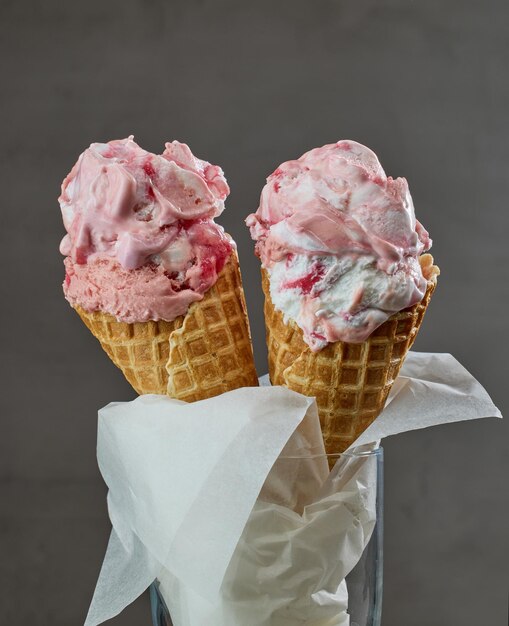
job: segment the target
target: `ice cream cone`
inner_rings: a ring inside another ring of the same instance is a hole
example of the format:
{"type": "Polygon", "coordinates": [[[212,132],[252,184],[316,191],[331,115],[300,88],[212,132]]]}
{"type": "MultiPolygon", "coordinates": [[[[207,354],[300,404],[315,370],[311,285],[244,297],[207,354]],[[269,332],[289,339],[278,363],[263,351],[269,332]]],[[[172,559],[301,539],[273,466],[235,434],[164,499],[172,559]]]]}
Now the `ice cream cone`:
{"type": "Polygon", "coordinates": [[[265,316],[270,378],[273,385],[282,385],[302,394],[316,397],[326,451],[330,454],[340,453],[347,449],[374,420],[383,409],[388,395],[406,356],[415,339],[436,284],[436,277],[439,272],[430,254],[421,256],[421,266],[428,281],[426,292],[421,302],[393,315],[379,327],[363,343],[334,342],[317,352],[313,352],[303,339],[302,331],[293,320],[284,321],[282,312],[274,308],[270,294],[268,272],[262,268],[262,284],[265,296],[265,316]]]}
{"type": "Polygon", "coordinates": [[[104,312],[88,312],[76,305],[76,311],[111,359],[122,371],[128,381],[139,394],[166,394],[182,401],[194,401],[214,396],[233,389],[245,386],[256,386],[258,382],[254,364],[251,340],[238,260],[235,250],[221,272],[216,283],[206,292],[202,300],[192,303],[186,314],[170,322],[162,321],[150,321],[138,323],[125,323],[104,312]]]}

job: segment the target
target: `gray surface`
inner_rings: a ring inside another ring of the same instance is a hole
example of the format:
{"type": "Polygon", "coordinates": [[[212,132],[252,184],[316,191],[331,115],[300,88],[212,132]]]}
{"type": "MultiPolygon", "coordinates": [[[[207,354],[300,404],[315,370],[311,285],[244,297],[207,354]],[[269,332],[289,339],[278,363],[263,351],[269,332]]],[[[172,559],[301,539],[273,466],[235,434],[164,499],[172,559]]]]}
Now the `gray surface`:
{"type": "MultiPolygon", "coordinates": [[[[0,624],[54,626],[82,623],[94,586],[109,532],[104,489],[95,461],[96,410],[109,401],[133,398],[133,393],[61,296],[62,264],[56,248],[63,232],[56,200],[61,180],[89,142],[134,134],[143,147],[159,151],[167,138],[188,141],[195,153],[223,166],[233,190],[222,221],[239,243],[259,369],[266,368],[258,268],[242,218],[255,208],[264,179],[282,160],[298,156],[309,148],[346,137],[364,142],[377,152],[388,173],[408,177],[418,215],[435,239],[434,252],[444,272],[417,345],[420,350],[452,352],[485,384],[503,411],[507,406],[506,327],[509,293],[507,241],[508,220],[508,2],[493,0],[363,0],[153,1],[21,2],[1,0],[0,37],[2,148],[0,156],[3,194],[0,240],[3,274],[0,471],[1,489],[0,624]]],[[[508,423],[490,420],[401,436],[386,442],[386,555],[384,626],[503,626],[507,625],[508,550],[508,423]]],[[[112,622],[123,626],[149,624],[146,598],[112,622]]]]}

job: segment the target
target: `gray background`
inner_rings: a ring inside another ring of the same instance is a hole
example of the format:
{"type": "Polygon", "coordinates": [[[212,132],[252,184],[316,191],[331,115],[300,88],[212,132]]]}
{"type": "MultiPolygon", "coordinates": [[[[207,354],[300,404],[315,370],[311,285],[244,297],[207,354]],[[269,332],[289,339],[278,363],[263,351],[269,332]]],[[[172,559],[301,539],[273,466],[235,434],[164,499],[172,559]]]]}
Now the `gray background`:
{"type": "MultiPolygon", "coordinates": [[[[222,221],[239,245],[259,371],[266,370],[259,269],[242,219],[255,208],[266,176],[280,163],[311,148],[343,138],[357,139],[375,149],[388,173],[408,177],[418,216],[436,240],[432,251],[444,271],[416,347],[421,350],[451,352],[484,383],[502,410],[507,406],[506,313],[509,296],[507,240],[509,67],[508,3],[501,0],[257,0],[99,1],[1,1],[0,38],[2,147],[0,153],[3,196],[0,237],[3,273],[0,470],[1,494],[0,624],[55,626],[83,623],[109,534],[104,488],[95,460],[96,410],[110,401],[131,399],[133,392],[61,296],[63,269],[57,246],[63,233],[57,200],[61,180],[89,142],[134,135],[144,148],[160,152],[166,139],[187,141],[196,154],[222,166],[233,189],[222,221]]],[[[508,423],[488,420],[407,434],[386,442],[386,505],[384,626],[505,626],[507,622],[508,555],[508,423]]],[[[142,598],[111,623],[127,626],[149,623],[147,599],[142,598]]]]}

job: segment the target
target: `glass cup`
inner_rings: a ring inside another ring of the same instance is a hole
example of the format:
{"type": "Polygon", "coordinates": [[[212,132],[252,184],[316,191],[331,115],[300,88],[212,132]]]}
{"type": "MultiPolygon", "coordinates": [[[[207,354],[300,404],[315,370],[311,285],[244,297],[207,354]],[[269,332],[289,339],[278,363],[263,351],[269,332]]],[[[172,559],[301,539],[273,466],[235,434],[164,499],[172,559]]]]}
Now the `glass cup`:
{"type": "MultiPolygon", "coordinates": [[[[226,626],[249,626],[247,614],[236,613],[238,604],[246,605],[246,598],[252,598],[253,615],[257,615],[256,623],[278,624],[278,617],[284,614],[285,624],[293,617],[296,622],[315,619],[324,625],[381,626],[383,566],[383,449],[358,449],[338,455],[281,455],[268,475],[231,562],[222,587],[226,626]],[[257,594],[262,598],[274,598],[274,605],[279,607],[272,617],[258,621],[257,594]],[[257,528],[267,528],[267,543],[258,532],[257,528]],[[281,597],[291,597],[285,607],[281,597]],[[285,590],[279,594],[279,586],[285,590]]],[[[150,589],[153,626],[173,626],[165,598],[165,589],[156,581],[150,589]]]]}

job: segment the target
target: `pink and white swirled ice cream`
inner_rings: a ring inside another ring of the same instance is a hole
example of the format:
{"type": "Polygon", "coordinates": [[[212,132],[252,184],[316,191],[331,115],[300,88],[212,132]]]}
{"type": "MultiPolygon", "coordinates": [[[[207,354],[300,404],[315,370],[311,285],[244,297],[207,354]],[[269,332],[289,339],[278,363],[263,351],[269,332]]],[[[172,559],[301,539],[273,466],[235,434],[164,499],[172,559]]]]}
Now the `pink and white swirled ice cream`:
{"type": "Polygon", "coordinates": [[[362,342],[380,325],[393,314],[419,302],[425,294],[427,281],[422,272],[418,257],[430,248],[432,243],[427,232],[415,218],[413,202],[405,179],[387,177],[376,155],[368,148],[354,141],[340,141],[308,152],[296,160],[285,162],[270,175],[262,191],[259,209],[247,218],[246,222],[256,243],[256,251],[269,275],[271,298],[275,307],[283,313],[285,321],[294,320],[303,332],[304,339],[314,352],[338,340],[353,343],[362,342]]]}
{"type": "Polygon", "coordinates": [[[229,189],[221,168],[195,157],[187,145],[175,141],[167,144],[161,156],[143,150],[131,138],[93,144],[83,152],[63,183],[59,200],[66,232],[60,246],[66,269],[64,292],[69,303],[89,311],[104,311],[127,323],[154,320],[172,320],[185,313],[192,302],[202,299],[204,294],[216,281],[235,244],[213,220],[222,213],[229,189]]]}

